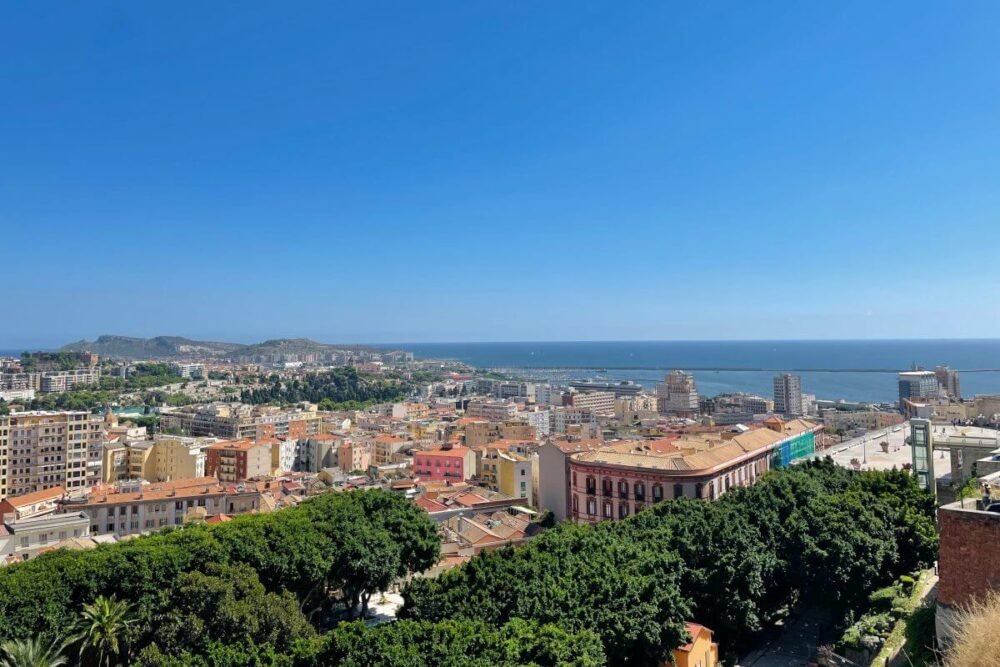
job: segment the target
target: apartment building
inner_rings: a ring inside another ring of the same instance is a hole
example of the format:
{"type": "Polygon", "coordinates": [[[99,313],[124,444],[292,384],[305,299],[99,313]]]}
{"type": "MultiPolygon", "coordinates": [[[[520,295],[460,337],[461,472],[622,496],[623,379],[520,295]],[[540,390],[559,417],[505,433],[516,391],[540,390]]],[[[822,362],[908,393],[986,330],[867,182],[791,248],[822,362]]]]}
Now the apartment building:
{"type": "Polygon", "coordinates": [[[206,474],[223,482],[237,482],[256,477],[270,476],[272,455],[270,445],[249,440],[219,442],[206,447],[206,474]]]}
{"type": "Polygon", "coordinates": [[[200,379],[205,377],[205,372],[204,365],[200,363],[175,363],[171,365],[171,369],[182,378],[187,379],[200,379]]]}
{"type": "Polygon", "coordinates": [[[337,464],[340,469],[345,472],[358,471],[366,471],[371,464],[372,458],[372,447],[366,444],[347,440],[341,443],[337,450],[337,464]]]}
{"type": "Polygon", "coordinates": [[[156,476],[154,481],[161,481],[187,479],[204,477],[206,473],[206,462],[207,456],[205,449],[209,446],[218,442],[216,438],[202,438],[157,434],[153,438],[154,446],[156,476]]]}
{"type": "Polygon", "coordinates": [[[429,480],[454,481],[464,481],[471,478],[476,473],[476,457],[474,451],[466,447],[455,447],[446,445],[439,449],[419,451],[414,453],[413,462],[413,473],[422,479],[429,480]]]}
{"type": "Polygon", "coordinates": [[[581,392],[575,391],[571,391],[562,395],[564,407],[572,407],[589,409],[595,412],[606,413],[613,413],[615,406],[615,394],[611,392],[595,391],[581,392]]]}
{"type": "Polygon", "coordinates": [[[679,370],[674,370],[665,376],[665,382],[656,386],[656,390],[660,412],[683,417],[691,417],[697,414],[699,409],[699,400],[696,384],[693,375],[679,370]]]}
{"type": "Polygon", "coordinates": [[[256,439],[261,438],[300,439],[321,433],[322,417],[316,410],[288,410],[265,406],[254,406],[242,404],[214,403],[213,404],[162,410],[161,415],[161,428],[196,437],[216,437],[229,440],[256,439]]]}
{"type": "Polygon", "coordinates": [[[413,444],[412,442],[397,436],[383,435],[375,437],[373,445],[373,464],[377,466],[388,465],[398,462],[398,456],[402,449],[413,444]]]}
{"type": "Polygon", "coordinates": [[[587,408],[556,408],[551,411],[552,420],[551,429],[555,434],[564,435],[573,435],[586,438],[591,438],[596,436],[598,429],[597,419],[593,411],[587,408]]]}
{"type": "Polygon", "coordinates": [[[804,414],[803,402],[800,376],[784,373],[774,377],[773,381],[774,395],[774,408],[776,412],[789,416],[800,416],[804,414]]]}
{"type": "Polygon", "coordinates": [[[482,418],[490,421],[503,422],[514,418],[517,413],[517,408],[516,404],[503,401],[470,401],[466,410],[466,416],[476,418],[482,418]]]}
{"type": "Polygon", "coordinates": [[[318,472],[326,468],[337,466],[337,448],[343,438],[330,434],[318,434],[301,441],[297,449],[296,458],[293,469],[297,471],[308,472],[318,472]]]}
{"type": "Polygon", "coordinates": [[[6,530],[0,531],[0,557],[5,565],[28,560],[46,551],[56,548],[65,540],[88,537],[90,524],[88,516],[81,512],[73,512],[47,515],[9,521],[2,526],[6,530]]]}
{"type": "Polygon", "coordinates": [[[223,513],[231,515],[261,510],[262,505],[261,494],[255,485],[228,487],[211,477],[126,487],[122,489],[94,488],[83,496],[66,498],[61,505],[64,512],[82,513],[88,518],[90,536],[109,535],[120,537],[151,532],[170,526],[178,526],[193,518],[201,519],[223,513]]]}
{"type": "Polygon", "coordinates": [[[94,485],[102,481],[103,445],[105,424],[101,416],[83,412],[34,411],[13,413],[0,422],[0,459],[4,464],[0,470],[0,497],[16,496],[61,486],[70,491],[94,485]],[[6,457],[2,457],[4,438],[6,432],[6,457]]]}

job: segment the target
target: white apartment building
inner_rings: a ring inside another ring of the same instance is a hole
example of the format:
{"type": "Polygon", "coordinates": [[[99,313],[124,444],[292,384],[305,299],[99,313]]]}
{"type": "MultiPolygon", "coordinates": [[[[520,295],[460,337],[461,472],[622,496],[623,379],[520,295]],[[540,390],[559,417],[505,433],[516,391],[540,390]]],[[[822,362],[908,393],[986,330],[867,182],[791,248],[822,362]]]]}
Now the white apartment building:
{"type": "Polygon", "coordinates": [[[499,422],[507,421],[514,418],[517,413],[517,408],[516,404],[503,401],[473,401],[468,404],[466,411],[468,417],[484,418],[490,421],[499,422]]]}
{"type": "Polygon", "coordinates": [[[170,368],[181,377],[187,379],[200,379],[205,377],[204,365],[200,363],[173,363],[170,368]]]}

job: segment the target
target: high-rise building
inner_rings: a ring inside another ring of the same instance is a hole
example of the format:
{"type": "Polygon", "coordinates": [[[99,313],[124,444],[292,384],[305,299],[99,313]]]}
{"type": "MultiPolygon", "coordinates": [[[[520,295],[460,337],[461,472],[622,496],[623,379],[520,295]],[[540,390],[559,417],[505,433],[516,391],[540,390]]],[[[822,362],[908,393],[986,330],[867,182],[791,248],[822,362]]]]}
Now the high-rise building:
{"type": "Polygon", "coordinates": [[[679,370],[675,370],[667,374],[663,384],[657,385],[656,389],[658,401],[658,408],[662,412],[683,417],[689,417],[697,414],[699,409],[699,398],[695,381],[693,375],[679,370]]]}
{"type": "Polygon", "coordinates": [[[774,393],[774,408],[776,412],[790,416],[800,416],[804,414],[801,387],[801,380],[799,376],[785,373],[775,376],[773,381],[774,393]]]}
{"type": "Polygon", "coordinates": [[[0,420],[0,460],[5,459],[0,467],[0,493],[3,497],[21,495],[60,486],[70,492],[102,482],[103,448],[105,422],[101,416],[81,411],[54,412],[46,411],[11,413],[5,422],[0,420]],[[2,456],[5,430],[6,434],[6,456],[2,456]]]}
{"type": "Polygon", "coordinates": [[[934,373],[940,385],[951,399],[961,399],[959,372],[946,366],[939,366],[935,368],[934,373]]]}
{"type": "Polygon", "coordinates": [[[899,372],[898,377],[899,403],[900,410],[903,410],[904,401],[911,399],[937,397],[940,393],[940,387],[937,376],[934,372],[922,370],[899,372]]]}

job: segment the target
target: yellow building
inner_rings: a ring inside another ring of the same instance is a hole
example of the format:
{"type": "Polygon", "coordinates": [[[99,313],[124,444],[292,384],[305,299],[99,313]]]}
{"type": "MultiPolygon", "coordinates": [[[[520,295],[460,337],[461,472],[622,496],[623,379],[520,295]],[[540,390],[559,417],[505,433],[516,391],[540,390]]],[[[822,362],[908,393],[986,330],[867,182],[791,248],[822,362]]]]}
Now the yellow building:
{"type": "Polygon", "coordinates": [[[154,445],[150,442],[142,442],[128,445],[128,462],[129,479],[136,479],[140,478],[149,481],[154,481],[157,479],[156,474],[156,459],[154,455],[154,445]]]}
{"type": "Polygon", "coordinates": [[[525,505],[534,505],[533,489],[534,459],[525,457],[511,452],[498,452],[496,459],[496,485],[499,491],[511,497],[523,499],[525,505]]]}
{"type": "Polygon", "coordinates": [[[677,648],[673,652],[673,656],[676,667],[718,667],[718,644],[712,641],[712,631],[704,626],[694,623],[688,622],[685,627],[691,638],[688,643],[677,648]]]}
{"type": "Polygon", "coordinates": [[[205,447],[215,442],[216,438],[202,438],[157,434],[154,439],[155,464],[157,479],[152,481],[178,480],[205,477],[205,447]]]}

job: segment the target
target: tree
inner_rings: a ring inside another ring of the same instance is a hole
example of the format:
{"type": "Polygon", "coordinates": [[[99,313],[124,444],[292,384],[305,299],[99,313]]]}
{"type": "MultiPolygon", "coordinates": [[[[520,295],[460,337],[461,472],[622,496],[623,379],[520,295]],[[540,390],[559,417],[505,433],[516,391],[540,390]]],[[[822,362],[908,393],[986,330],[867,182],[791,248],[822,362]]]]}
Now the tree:
{"type": "Polygon", "coordinates": [[[125,639],[128,630],[136,621],[132,616],[132,610],[127,602],[117,600],[114,596],[108,597],[101,595],[93,603],[85,604],[81,613],[81,629],[73,640],[79,643],[81,664],[95,665],[99,667],[107,667],[118,662],[127,652],[125,639]]]}
{"type": "Polygon", "coordinates": [[[340,556],[334,566],[341,580],[341,587],[347,609],[353,614],[360,602],[359,614],[362,619],[367,615],[370,598],[375,593],[387,589],[397,576],[400,566],[400,553],[395,541],[387,531],[361,528],[344,537],[340,552],[340,556]]]}
{"type": "Polygon", "coordinates": [[[26,639],[10,640],[0,643],[0,667],[60,667],[67,664],[67,659],[63,652],[64,644],[57,639],[47,644],[39,637],[26,639]]]}

